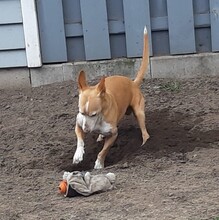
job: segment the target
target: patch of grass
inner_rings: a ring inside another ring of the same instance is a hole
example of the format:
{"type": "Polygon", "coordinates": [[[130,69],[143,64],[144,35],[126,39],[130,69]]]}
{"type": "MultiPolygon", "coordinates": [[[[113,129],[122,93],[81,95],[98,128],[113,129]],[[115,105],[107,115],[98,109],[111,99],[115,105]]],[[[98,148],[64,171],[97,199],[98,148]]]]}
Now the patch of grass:
{"type": "Polygon", "coordinates": [[[218,217],[215,217],[211,220],[219,220],[219,215],[218,217]]]}
{"type": "Polygon", "coordinates": [[[176,92],[180,91],[180,83],[176,81],[172,81],[168,82],[164,84],[161,85],[160,88],[167,91],[176,92]]]}

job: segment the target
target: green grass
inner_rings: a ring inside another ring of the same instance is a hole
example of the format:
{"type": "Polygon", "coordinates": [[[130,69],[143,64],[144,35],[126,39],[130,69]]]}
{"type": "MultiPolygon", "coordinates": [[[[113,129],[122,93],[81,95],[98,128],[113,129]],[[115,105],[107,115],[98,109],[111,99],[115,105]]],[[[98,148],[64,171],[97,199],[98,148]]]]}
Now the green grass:
{"type": "Polygon", "coordinates": [[[171,81],[169,82],[168,82],[164,84],[163,84],[159,87],[164,90],[174,92],[178,92],[180,89],[180,83],[176,81],[171,81]]]}

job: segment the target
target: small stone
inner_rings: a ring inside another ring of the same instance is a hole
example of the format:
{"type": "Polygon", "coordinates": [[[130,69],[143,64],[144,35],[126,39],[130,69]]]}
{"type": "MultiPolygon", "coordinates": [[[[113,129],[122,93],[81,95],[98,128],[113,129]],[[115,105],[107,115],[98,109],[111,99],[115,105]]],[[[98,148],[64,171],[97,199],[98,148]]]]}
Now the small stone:
{"type": "Polygon", "coordinates": [[[124,162],[126,163],[122,164],[121,168],[124,169],[130,168],[129,167],[128,162],[124,162]]]}

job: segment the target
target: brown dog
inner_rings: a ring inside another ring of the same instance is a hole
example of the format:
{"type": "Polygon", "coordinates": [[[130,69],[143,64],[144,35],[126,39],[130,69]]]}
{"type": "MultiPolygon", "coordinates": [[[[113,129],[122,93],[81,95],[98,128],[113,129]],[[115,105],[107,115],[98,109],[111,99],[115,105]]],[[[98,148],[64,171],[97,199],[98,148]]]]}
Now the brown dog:
{"type": "Polygon", "coordinates": [[[144,77],[144,74],[148,66],[149,61],[148,40],[148,34],[145,26],[144,33],[144,40],[143,57],[140,69],[135,80],[133,81],[127,77],[119,76],[111,76],[106,78],[102,78],[100,82],[95,86],[88,86],[86,80],[84,71],[81,71],[78,78],[79,94],[79,112],[77,116],[75,131],[77,138],[77,148],[73,158],[73,163],[76,164],[83,160],[84,148],[84,134],[88,132],[97,132],[99,135],[97,141],[105,140],[103,148],[98,155],[94,168],[99,169],[104,168],[104,161],[109,150],[115,141],[118,135],[118,129],[117,127],[118,123],[127,111],[132,110],[138,121],[142,134],[143,142],[143,146],[149,137],[149,135],[145,126],[144,99],[139,87],[144,77]]]}

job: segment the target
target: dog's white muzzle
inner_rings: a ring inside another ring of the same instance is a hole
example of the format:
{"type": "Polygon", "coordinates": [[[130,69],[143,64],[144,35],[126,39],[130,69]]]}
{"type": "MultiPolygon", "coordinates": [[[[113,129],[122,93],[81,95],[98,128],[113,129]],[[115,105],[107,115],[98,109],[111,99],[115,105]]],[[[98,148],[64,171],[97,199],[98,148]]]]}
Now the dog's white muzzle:
{"type": "Polygon", "coordinates": [[[92,132],[97,132],[100,134],[107,135],[111,134],[112,130],[112,126],[108,123],[104,121],[101,114],[97,114],[97,115],[91,117],[86,115],[84,115],[79,112],[76,119],[78,124],[82,129],[85,133],[92,132]]]}
{"type": "Polygon", "coordinates": [[[77,116],[77,122],[82,129],[85,133],[92,132],[96,130],[97,126],[96,126],[98,123],[100,116],[98,115],[90,117],[91,116],[84,115],[79,112],[77,116]]]}

